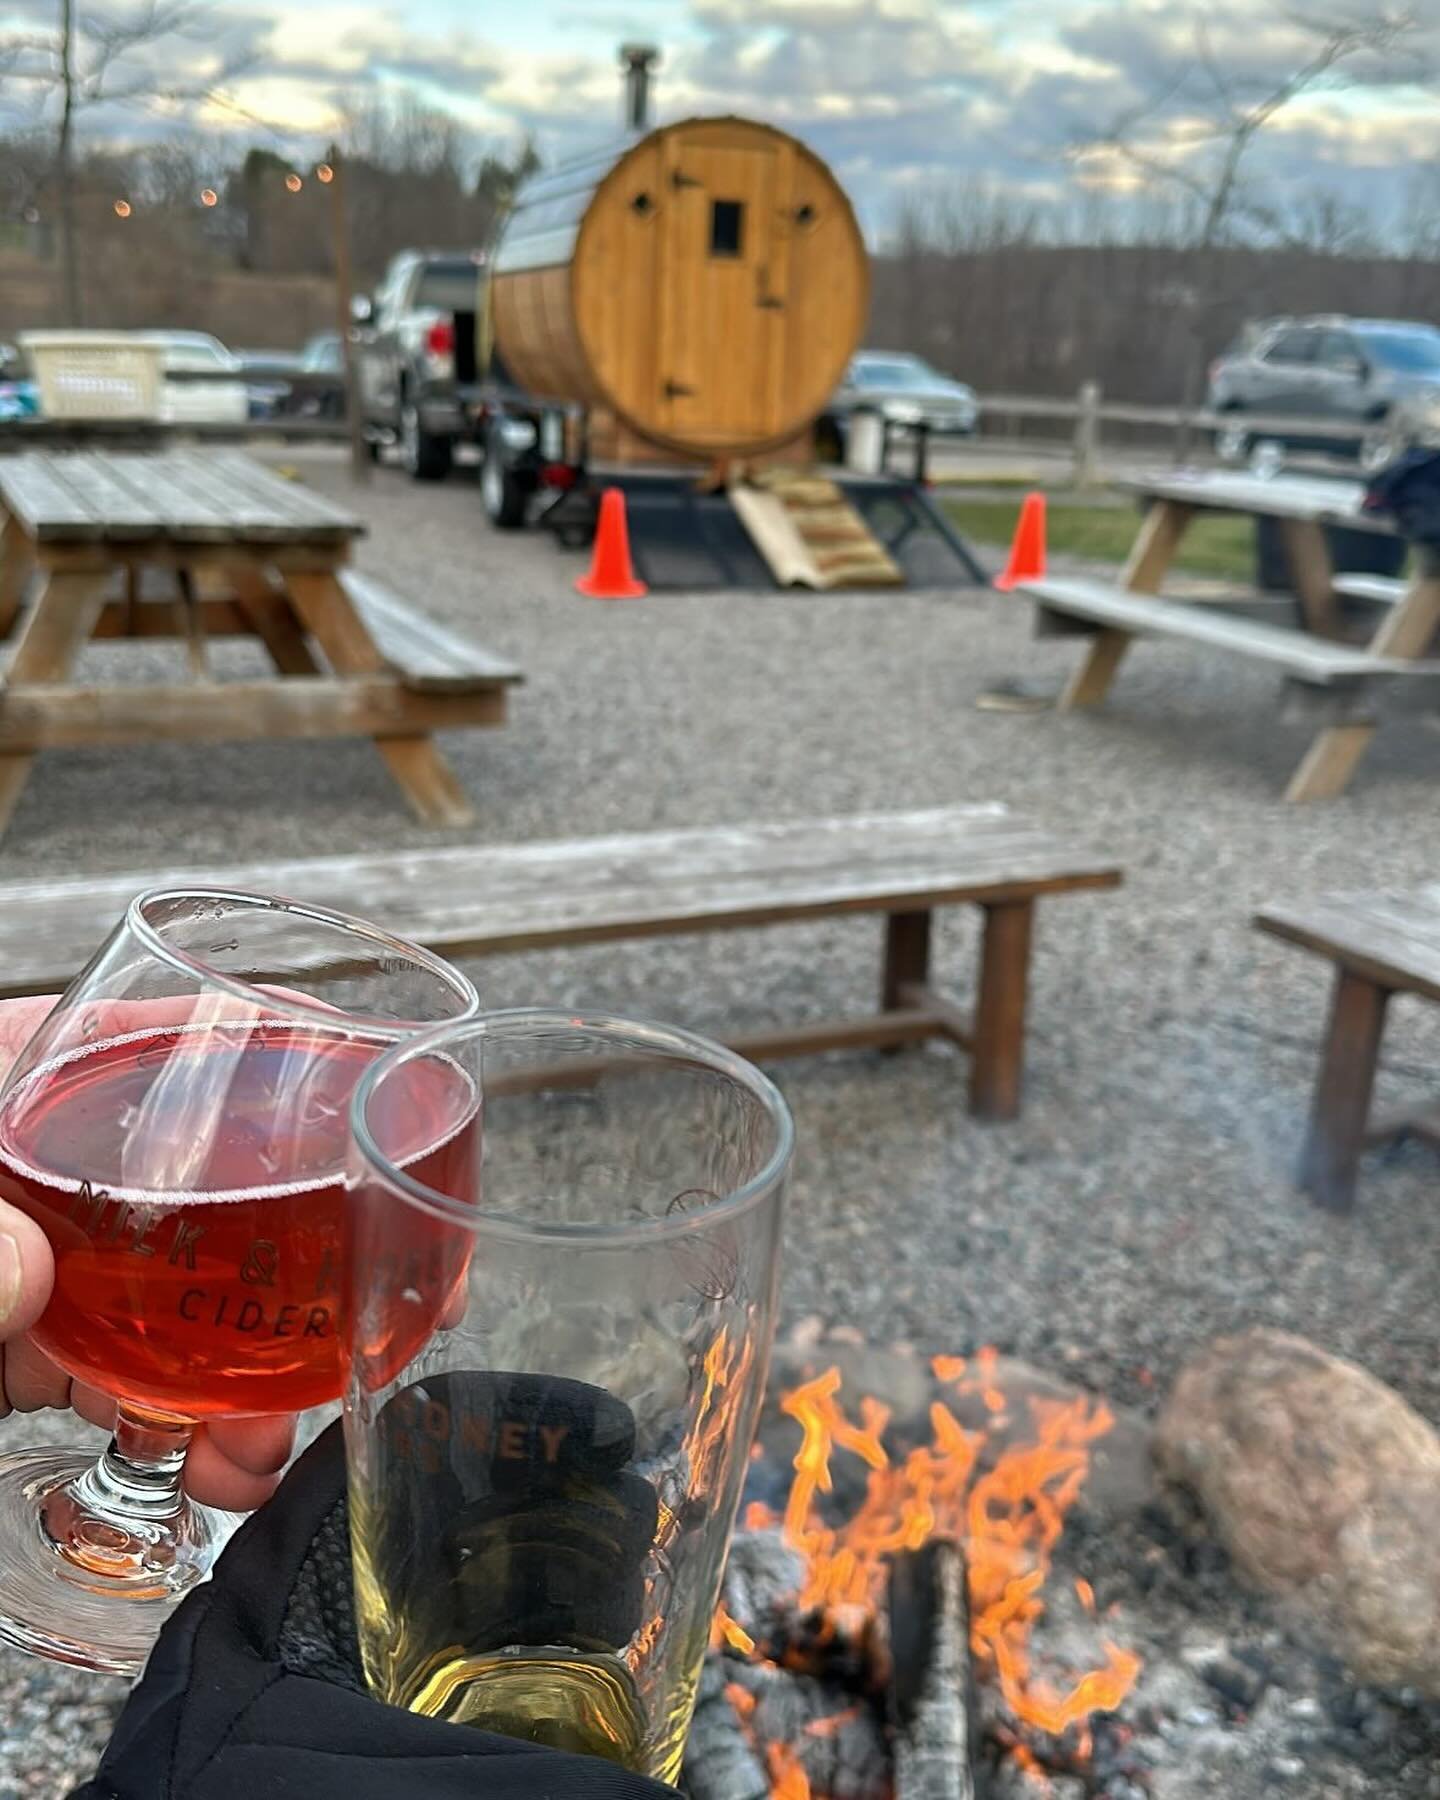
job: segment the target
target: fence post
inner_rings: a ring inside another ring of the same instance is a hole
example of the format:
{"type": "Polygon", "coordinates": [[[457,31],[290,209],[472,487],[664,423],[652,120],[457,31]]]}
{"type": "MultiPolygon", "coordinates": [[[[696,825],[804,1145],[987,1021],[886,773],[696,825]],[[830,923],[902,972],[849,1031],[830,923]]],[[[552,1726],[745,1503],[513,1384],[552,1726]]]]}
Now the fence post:
{"type": "Polygon", "coordinates": [[[1079,389],[1074,444],[1073,486],[1082,490],[1095,486],[1099,478],[1100,417],[1101,391],[1099,383],[1092,380],[1083,383],[1079,389]]]}

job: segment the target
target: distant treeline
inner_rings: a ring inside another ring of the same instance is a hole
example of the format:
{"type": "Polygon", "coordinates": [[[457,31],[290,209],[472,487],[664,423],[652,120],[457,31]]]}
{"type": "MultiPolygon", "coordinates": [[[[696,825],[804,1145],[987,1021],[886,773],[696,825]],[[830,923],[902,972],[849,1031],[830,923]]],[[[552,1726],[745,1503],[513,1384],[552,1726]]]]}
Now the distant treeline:
{"type": "MultiPolygon", "coordinates": [[[[1248,214],[1249,241],[1204,253],[1194,250],[1196,225],[1181,207],[1069,197],[1051,210],[1025,209],[1000,190],[963,185],[902,211],[875,257],[870,345],[913,350],[986,392],[1065,396],[1093,378],[1112,399],[1172,405],[1197,386],[1203,361],[1220,353],[1248,320],[1287,313],[1328,311],[1440,320],[1440,173],[1421,170],[1388,221],[1377,221],[1322,191],[1257,229],[1248,214]]],[[[213,330],[230,342],[287,348],[334,321],[332,198],[308,162],[259,145],[217,166],[215,146],[194,138],[127,151],[90,148],[75,164],[82,320],[96,326],[171,326],[213,330]]],[[[519,182],[538,164],[532,148],[476,145],[449,115],[403,103],[355,111],[341,130],[356,287],[373,287],[390,256],[407,247],[474,249],[492,241],[519,182]]],[[[61,320],[53,140],[41,131],[0,139],[0,337],[61,320]]]]}
{"type": "Polygon", "coordinates": [[[915,245],[875,259],[870,342],[915,351],[986,392],[1063,396],[1093,378],[1112,399],[1172,405],[1180,398],[1185,368],[1196,353],[1213,358],[1235,339],[1246,321],[1293,313],[1331,312],[1440,321],[1440,263],[1431,260],[1289,248],[1220,250],[1206,255],[1167,245],[1040,245],[1019,243],[951,250],[915,245]]]}

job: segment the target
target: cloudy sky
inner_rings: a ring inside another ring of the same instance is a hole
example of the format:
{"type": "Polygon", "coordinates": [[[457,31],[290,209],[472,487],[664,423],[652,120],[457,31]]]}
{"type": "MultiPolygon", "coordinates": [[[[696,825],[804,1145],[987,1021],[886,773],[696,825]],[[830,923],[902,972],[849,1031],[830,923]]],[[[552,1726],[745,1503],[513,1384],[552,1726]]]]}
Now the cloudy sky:
{"type": "MultiPolygon", "coordinates": [[[[548,160],[611,134],[619,119],[616,43],[637,37],[663,46],[657,101],[661,118],[732,109],[771,119],[807,138],[840,170],[873,233],[882,230],[903,196],[978,178],[1045,198],[1074,178],[1066,150],[1159,93],[1170,95],[1152,130],[1152,148],[1169,156],[1215,106],[1206,59],[1239,101],[1259,93],[1312,55],[1321,22],[1380,16],[1386,0],[392,0],[199,0],[194,27],[165,44],[166,72],[193,86],[227,54],[245,58],[245,70],[213,101],[178,105],[176,114],[208,131],[256,133],[246,118],[261,119],[299,152],[324,136],[346,96],[369,90],[415,90],[493,141],[533,135],[548,160]]],[[[1325,186],[1372,212],[1394,213],[1414,162],[1440,158],[1440,0],[1413,0],[1418,22],[1402,53],[1356,60],[1349,86],[1323,84],[1287,110],[1266,138],[1256,169],[1277,199],[1325,186]]],[[[152,135],[175,124],[150,105],[94,112],[86,129],[111,136],[152,135]]],[[[0,0],[0,36],[54,16],[56,0],[0,0]]],[[[16,118],[24,95],[0,73],[0,120],[16,118]]],[[[98,14],[124,14],[132,0],[89,0],[98,14]]]]}

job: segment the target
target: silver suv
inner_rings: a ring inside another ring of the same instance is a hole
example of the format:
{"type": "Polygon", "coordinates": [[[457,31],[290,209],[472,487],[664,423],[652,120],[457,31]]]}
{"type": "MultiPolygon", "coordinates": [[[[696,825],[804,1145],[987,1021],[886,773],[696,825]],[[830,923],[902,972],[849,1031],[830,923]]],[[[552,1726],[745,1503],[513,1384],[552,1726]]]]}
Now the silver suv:
{"type": "Polygon", "coordinates": [[[1399,438],[1420,436],[1440,425],[1440,330],[1421,322],[1322,316],[1271,321],[1255,328],[1210,368],[1210,410],[1229,416],[1216,437],[1216,453],[1226,462],[1244,463],[1261,440],[1358,456],[1363,468],[1372,469],[1384,462],[1399,438]],[[1327,422],[1366,428],[1363,437],[1326,435],[1327,422]],[[1284,420],[1283,430],[1255,429],[1250,418],[1284,420]]]}

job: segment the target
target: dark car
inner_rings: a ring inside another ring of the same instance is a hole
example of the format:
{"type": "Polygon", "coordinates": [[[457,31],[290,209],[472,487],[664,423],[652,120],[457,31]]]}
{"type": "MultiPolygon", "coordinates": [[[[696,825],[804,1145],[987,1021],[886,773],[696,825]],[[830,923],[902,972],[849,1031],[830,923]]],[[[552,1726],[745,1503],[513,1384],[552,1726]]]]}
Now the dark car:
{"type": "Polygon", "coordinates": [[[1364,468],[1375,469],[1391,453],[1397,436],[1440,423],[1440,329],[1422,322],[1334,316],[1280,319],[1254,330],[1210,368],[1210,409],[1227,417],[1216,437],[1216,454],[1231,464],[1247,461],[1259,441],[1357,455],[1364,468]],[[1337,425],[1358,428],[1336,436],[1326,428],[1337,425]],[[1278,430],[1262,422],[1277,420],[1278,430]]]}
{"type": "Polygon", "coordinates": [[[275,417],[285,410],[290,391],[290,379],[300,362],[295,353],[275,350],[243,349],[234,352],[246,390],[250,417],[254,420],[275,417]]]}

